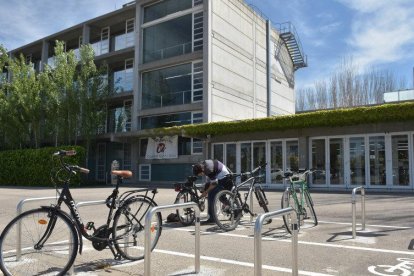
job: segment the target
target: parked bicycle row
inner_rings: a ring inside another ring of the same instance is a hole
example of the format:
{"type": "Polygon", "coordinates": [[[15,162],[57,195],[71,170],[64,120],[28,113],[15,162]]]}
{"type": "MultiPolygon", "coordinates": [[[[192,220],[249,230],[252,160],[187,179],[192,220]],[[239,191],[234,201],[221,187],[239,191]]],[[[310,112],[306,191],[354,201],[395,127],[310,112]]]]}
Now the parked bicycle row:
{"type": "MultiPolygon", "coordinates": [[[[108,248],[116,259],[138,260],[144,258],[144,228],[150,226],[151,236],[151,251],[155,248],[162,232],[162,217],[160,212],[154,215],[149,226],[145,226],[145,216],[150,209],[158,204],[154,201],[157,189],[133,189],[120,194],[119,189],[123,179],[131,177],[132,172],[119,170],[112,171],[118,180],[113,191],[106,200],[108,211],[105,225],[96,226],[92,221],[84,223],[78,210],[69,188],[71,180],[79,173],[88,173],[89,170],[69,163],[67,157],[73,156],[77,152],[60,150],[53,155],[57,165],[51,174],[57,192],[56,203],[27,211],[14,218],[5,228],[0,237],[0,268],[5,275],[22,275],[65,274],[72,266],[78,253],[82,254],[83,242],[82,237],[90,241],[94,249],[100,251],[108,248]],[[70,214],[62,210],[62,205],[66,205],[70,214]],[[18,240],[16,247],[16,236],[18,240]]],[[[215,160],[208,160],[194,166],[194,176],[188,177],[186,182],[174,184],[177,193],[175,203],[196,202],[202,212],[205,208],[205,199],[208,199],[208,223],[216,223],[222,230],[227,231],[235,229],[244,215],[256,216],[252,209],[253,195],[264,212],[269,212],[266,194],[261,185],[262,171],[267,164],[262,164],[250,172],[235,174],[229,171],[225,165],[215,160]],[[195,182],[202,175],[206,175],[207,185],[197,185],[195,182]]],[[[284,176],[290,179],[291,186],[283,194],[281,208],[293,206],[302,224],[309,218],[317,226],[317,219],[306,181],[310,170],[306,170],[297,175],[288,174],[284,176]]],[[[182,225],[190,225],[196,220],[193,208],[177,209],[177,216],[182,225]]],[[[283,216],[286,231],[291,232],[290,216],[283,216]]]]}

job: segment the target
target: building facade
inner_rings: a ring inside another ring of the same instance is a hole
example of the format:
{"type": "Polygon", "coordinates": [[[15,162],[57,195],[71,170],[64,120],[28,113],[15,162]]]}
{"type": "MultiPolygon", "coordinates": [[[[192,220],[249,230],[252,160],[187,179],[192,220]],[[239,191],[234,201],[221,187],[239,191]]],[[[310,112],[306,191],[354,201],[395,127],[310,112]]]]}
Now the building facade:
{"type": "Polygon", "coordinates": [[[82,23],[9,52],[15,56],[23,54],[28,62],[32,62],[36,70],[42,70],[46,64],[53,66],[54,61],[53,52],[55,40],[65,41],[66,50],[74,50],[77,55],[81,44],[91,44],[94,49],[97,63],[106,63],[109,67],[108,75],[115,93],[107,105],[108,114],[105,126],[96,138],[88,165],[95,173],[93,179],[109,183],[111,161],[118,160],[121,168],[134,171],[134,182],[164,182],[182,180],[191,172],[191,165],[209,156],[209,146],[205,140],[182,136],[172,137],[162,137],[162,133],[157,135],[149,130],[180,125],[260,118],[275,115],[295,114],[294,74],[297,69],[306,66],[306,59],[293,26],[289,23],[279,24],[272,23],[241,0],[138,0],[125,5],[120,9],[82,23]],[[170,155],[152,155],[148,150],[158,143],[155,150],[164,152],[165,142],[160,149],[160,139],[167,139],[174,152],[170,155]]]}

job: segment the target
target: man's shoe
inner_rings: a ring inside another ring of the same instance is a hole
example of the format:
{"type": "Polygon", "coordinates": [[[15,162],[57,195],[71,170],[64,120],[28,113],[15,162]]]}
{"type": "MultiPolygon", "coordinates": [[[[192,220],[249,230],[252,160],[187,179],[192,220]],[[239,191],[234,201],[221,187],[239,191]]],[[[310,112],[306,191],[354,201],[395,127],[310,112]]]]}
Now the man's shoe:
{"type": "Polygon", "coordinates": [[[201,224],[204,224],[202,225],[207,224],[215,224],[215,220],[210,218],[209,219],[205,221],[201,221],[201,224]]]}

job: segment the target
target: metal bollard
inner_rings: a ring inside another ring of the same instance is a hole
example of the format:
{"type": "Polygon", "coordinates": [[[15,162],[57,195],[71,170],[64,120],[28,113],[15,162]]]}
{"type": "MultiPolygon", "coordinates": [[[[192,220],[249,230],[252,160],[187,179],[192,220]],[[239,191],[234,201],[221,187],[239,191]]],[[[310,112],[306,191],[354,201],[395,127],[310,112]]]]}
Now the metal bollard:
{"type": "Polygon", "coordinates": [[[365,191],[364,187],[360,186],[353,189],[352,194],[352,235],[354,240],[356,237],[356,194],[359,190],[361,193],[361,197],[362,217],[362,230],[365,230],[365,191]]]}
{"type": "Polygon", "coordinates": [[[162,210],[174,209],[175,211],[179,207],[190,208],[190,207],[194,209],[196,218],[195,219],[195,272],[198,273],[200,272],[200,210],[197,203],[193,202],[187,202],[187,203],[159,206],[150,208],[145,217],[145,231],[144,254],[144,276],[150,276],[151,274],[151,230],[150,232],[151,224],[151,220],[153,215],[162,210]]]}
{"type": "Polygon", "coordinates": [[[262,245],[261,247],[262,238],[261,234],[263,223],[265,219],[274,217],[282,215],[286,215],[291,214],[292,220],[292,275],[297,276],[298,274],[298,220],[296,212],[291,206],[287,208],[259,215],[256,220],[254,232],[254,275],[257,276],[262,275],[262,245]]]}

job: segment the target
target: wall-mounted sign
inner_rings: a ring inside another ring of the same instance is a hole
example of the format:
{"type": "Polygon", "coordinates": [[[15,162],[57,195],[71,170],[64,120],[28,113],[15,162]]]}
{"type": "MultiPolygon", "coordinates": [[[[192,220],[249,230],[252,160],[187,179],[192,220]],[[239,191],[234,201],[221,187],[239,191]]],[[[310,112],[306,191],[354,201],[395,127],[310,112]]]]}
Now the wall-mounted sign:
{"type": "Polygon", "coordinates": [[[163,136],[165,137],[148,138],[148,143],[145,158],[148,159],[169,159],[178,158],[178,136],[163,136]]]}

